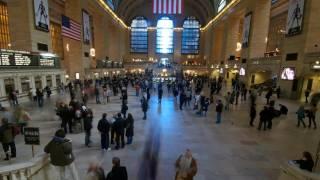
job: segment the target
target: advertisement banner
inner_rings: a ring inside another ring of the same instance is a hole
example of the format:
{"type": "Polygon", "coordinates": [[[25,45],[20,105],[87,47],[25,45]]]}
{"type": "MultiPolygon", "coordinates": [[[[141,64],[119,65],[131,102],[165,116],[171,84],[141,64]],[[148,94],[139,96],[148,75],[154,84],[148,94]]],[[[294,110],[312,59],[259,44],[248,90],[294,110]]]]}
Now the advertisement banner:
{"type": "Polygon", "coordinates": [[[304,8],[304,0],[290,0],[289,4],[288,13],[287,23],[286,32],[287,36],[293,36],[298,34],[301,33],[302,29],[303,22],[304,8]]]}
{"type": "Polygon", "coordinates": [[[38,29],[44,31],[49,31],[49,12],[48,1],[46,0],[34,0],[34,17],[36,29],[38,29]]]}
{"type": "Polygon", "coordinates": [[[82,11],[83,13],[82,12],[83,22],[83,39],[84,43],[89,44],[90,44],[91,40],[91,31],[90,20],[90,16],[86,11],[82,11]]]}
{"type": "Polygon", "coordinates": [[[242,47],[244,48],[248,47],[249,43],[250,34],[251,22],[252,14],[251,12],[249,13],[245,16],[243,28],[242,43],[242,47]]]}

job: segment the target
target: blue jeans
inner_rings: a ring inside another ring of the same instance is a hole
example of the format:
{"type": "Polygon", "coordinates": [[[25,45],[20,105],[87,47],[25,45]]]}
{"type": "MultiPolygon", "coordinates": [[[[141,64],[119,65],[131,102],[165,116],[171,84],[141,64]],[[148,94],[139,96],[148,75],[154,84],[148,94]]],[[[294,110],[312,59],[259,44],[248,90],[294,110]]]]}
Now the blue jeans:
{"type": "Polygon", "coordinates": [[[107,134],[101,134],[101,147],[102,149],[106,149],[106,151],[109,147],[109,135],[107,134]]]}
{"type": "Polygon", "coordinates": [[[221,123],[221,112],[217,112],[217,119],[216,123],[219,124],[221,123]]]}
{"type": "Polygon", "coordinates": [[[128,135],[127,140],[127,144],[132,144],[133,139],[132,135],[130,138],[128,135]]]}

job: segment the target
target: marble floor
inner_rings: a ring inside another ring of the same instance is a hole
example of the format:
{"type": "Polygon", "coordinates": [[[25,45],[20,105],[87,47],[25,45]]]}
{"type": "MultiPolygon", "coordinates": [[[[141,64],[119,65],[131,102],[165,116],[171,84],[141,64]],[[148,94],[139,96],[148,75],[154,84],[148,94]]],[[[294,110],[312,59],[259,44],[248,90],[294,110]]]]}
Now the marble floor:
{"type": "MultiPolygon", "coordinates": [[[[83,178],[89,163],[96,160],[101,163],[106,172],[110,170],[112,157],[117,156],[121,158],[121,164],[127,167],[130,180],[141,180],[148,179],[143,175],[151,166],[145,154],[150,151],[157,161],[151,165],[157,169],[157,180],[167,180],[174,179],[175,170],[174,165],[176,158],[188,148],[192,150],[194,156],[197,160],[199,170],[194,180],[275,180],[279,175],[280,166],[288,160],[299,158],[302,151],[306,150],[315,153],[319,140],[319,130],[297,128],[295,112],[299,106],[299,102],[281,99],[276,102],[289,106],[289,116],[283,116],[274,120],[274,128],[270,131],[259,131],[255,128],[249,127],[248,106],[247,102],[242,102],[228,112],[223,113],[222,125],[215,125],[215,107],[211,104],[207,117],[201,117],[195,114],[191,107],[186,107],[183,111],[179,110],[177,102],[165,92],[162,104],[158,104],[156,95],[151,97],[147,121],[142,120],[142,115],[139,98],[134,96],[134,91],[129,89],[129,112],[133,114],[135,121],[135,134],[133,144],[122,149],[103,153],[99,147],[99,134],[96,128],[97,123],[103,112],[107,113],[111,116],[120,110],[120,97],[112,97],[109,105],[97,105],[91,100],[88,106],[94,110],[94,127],[92,135],[93,147],[87,149],[84,145],[84,133],[67,135],[72,139],[76,158],[76,165],[83,178]]],[[[35,148],[37,155],[43,153],[43,147],[51,138],[55,131],[59,126],[59,121],[54,112],[53,104],[58,99],[68,99],[65,97],[53,97],[50,101],[46,101],[45,107],[40,109],[29,103],[23,104],[31,113],[33,119],[28,126],[41,127],[41,145],[35,148]]],[[[18,136],[16,140],[18,149],[18,158],[14,159],[9,162],[0,161],[0,167],[25,161],[31,158],[31,147],[23,144],[23,136],[18,136]]],[[[258,113],[265,103],[264,98],[258,98],[258,113]]],[[[222,98],[216,95],[215,99],[222,98]]]]}

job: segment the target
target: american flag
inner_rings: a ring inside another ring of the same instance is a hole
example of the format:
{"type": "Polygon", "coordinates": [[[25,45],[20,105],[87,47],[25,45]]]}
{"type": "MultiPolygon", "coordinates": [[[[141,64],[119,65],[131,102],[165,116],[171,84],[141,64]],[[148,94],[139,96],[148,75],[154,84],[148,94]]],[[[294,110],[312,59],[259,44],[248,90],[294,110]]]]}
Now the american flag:
{"type": "Polygon", "coordinates": [[[69,17],[62,15],[62,34],[63,36],[68,37],[75,40],[81,41],[81,25],[78,23],[70,19],[69,17]]]}
{"type": "Polygon", "coordinates": [[[153,13],[156,14],[182,14],[184,10],[183,1],[184,0],[153,0],[153,13]]]}

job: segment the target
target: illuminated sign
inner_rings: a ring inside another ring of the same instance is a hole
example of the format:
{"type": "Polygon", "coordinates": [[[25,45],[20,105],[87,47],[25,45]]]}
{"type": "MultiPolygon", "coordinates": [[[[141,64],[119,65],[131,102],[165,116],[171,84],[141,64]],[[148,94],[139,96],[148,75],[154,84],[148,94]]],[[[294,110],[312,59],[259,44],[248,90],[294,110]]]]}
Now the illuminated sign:
{"type": "Polygon", "coordinates": [[[57,58],[54,56],[44,56],[37,54],[31,54],[30,52],[24,51],[18,51],[2,49],[0,51],[0,67],[10,67],[14,66],[33,67],[39,66],[44,67],[55,67],[57,58]]]}
{"type": "Polygon", "coordinates": [[[246,74],[246,72],[244,68],[240,68],[239,73],[240,76],[245,76],[246,74]]]}

